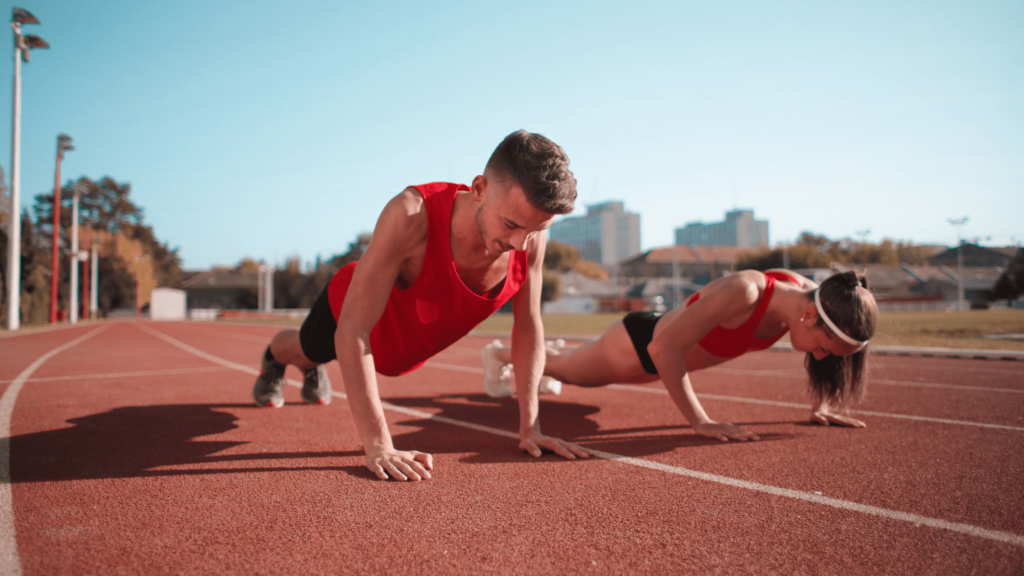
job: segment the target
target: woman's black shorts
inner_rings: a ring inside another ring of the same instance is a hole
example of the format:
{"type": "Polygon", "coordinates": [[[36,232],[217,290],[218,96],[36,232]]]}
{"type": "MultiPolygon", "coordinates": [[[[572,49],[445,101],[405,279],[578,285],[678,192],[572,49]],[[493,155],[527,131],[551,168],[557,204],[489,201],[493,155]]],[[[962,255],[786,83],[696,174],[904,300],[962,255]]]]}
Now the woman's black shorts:
{"type": "Polygon", "coordinates": [[[319,364],[327,363],[337,358],[334,339],[337,325],[330,307],[328,293],[329,283],[317,298],[301,327],[299,333],[300,346],[304,355],[310,360],[319,364]]]}
{"type": "Polygon", "coordinates": [[[652,312],[630,312],[622,320],[640,361],[645,371],[656,376],[658,372],[647,350],[647,346],[652,340],[655,326],[660,318],[660,314],[652,312]]]}

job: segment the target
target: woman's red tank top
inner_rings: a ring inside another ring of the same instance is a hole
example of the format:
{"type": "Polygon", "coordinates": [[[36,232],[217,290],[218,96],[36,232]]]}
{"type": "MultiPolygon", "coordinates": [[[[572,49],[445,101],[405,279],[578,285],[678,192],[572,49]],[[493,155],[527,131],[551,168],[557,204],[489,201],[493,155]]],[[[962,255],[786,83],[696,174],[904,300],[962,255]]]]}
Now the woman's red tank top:
{"type": "MultiPolygon", "coordinates": [[[[776,272],[767,272],[765,288],[755,310],[748,321],[736,329],[726,329],[719,326],[714,329],[698,342],[709,353],[718,357],[729,358],[737,357],[747,352],[767,349],[780,339],[789,329],[785,329],[777,335],[769,338],[760,338],[755,335],[756,330],[767,309],[772,297],[777,280],[788,281],[799,285],[798,280],[787,274],[776,272]]],[[[687,308],[699,299],[699,291],[691,297],[687,303],[687,308]]]]}
{"type": "MultiPolygon", "coordinates": [[[[370,343],[376,371],[383,375],[395,376],[415,370],[428,359],[463,337],[473,328],[496,311],[516,293],[526,280],[528,264],[526,251],[511,251],[504,287],[494,299],[481,296],[468,289],[459,277],[451,254],[450,227],[453,204],[457,191],[470,189],[464,185],[445,183],[432,183],[415,187],[423,197],[428,218],[428,236],[424,261],[416,281],[407,289],[392,288],[385,310],[370,334],[370,343]]],[[[332,315],[337,321],[357,262],[340,269],[331,280],[328,294],[332,315]]]]}

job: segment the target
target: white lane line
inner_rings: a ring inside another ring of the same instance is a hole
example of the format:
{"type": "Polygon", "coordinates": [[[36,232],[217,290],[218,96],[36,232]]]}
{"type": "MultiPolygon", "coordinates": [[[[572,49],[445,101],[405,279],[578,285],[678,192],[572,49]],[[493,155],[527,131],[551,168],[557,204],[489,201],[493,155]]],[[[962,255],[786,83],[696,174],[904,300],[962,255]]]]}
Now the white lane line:
{"type": "MultiPolygon", "coordinates": [[[[848,413],[888,418],[920,421],[936,423],[991,428],[1018,431],[1024,431],[1024,427],[1020,427],[929,417],[897,414],[860,410],[849,410],[848,413]]],[[[801,409],[807,410],[811,407],[807,404],[745,398],[699,393],[697,398],[761,405],[801,409]]],[[[663,389],[629,385],[611,384],[606,387],[622,390],[667,395],[667,391],[663,389]]]]}
{"type": "MultiPolygon", "coordinates": [[[[859,410],[850,410],[849,413],[897,419],[920,421],[935,423],[959,425],[1020,431],[1024,431],[1024,427],[1019,427],[921,416],[897,414],[859,410]]],[[[801,409],[809,409],[809,405],[805,404],[717,395],[711,394],[699,393],[697,398],[743,403],[801,409]]],[[[479,374],[483,374],[484,369],[430,361],[423,366],[449,370],[479,374]]],[[[622,390],[667,395],[667,391],[661,388],[615,384],[612,384],[604,387],[622,390]]]]}
{"type": "MultiPolygon", "coordinates": [[[[1024,536],[903,512],[782,488],[717,475],[602,451],[594,451],[601,458],[630,465],[717,483],[738,488],[768,493],[777,496],[814,503],[880,517],[888,518],[966,534],[977,537],[1024,546],[1024,536]]],[[[436,421],[512,439],[519,439],[518,433],[436,415],[382,401],[384,409],[423,419],[436,421]]],[[[257,371],[203,352],[140,324],[145,330],[182,349],[225,366],[237,366],[240,371],[253,374],[257,371]]],[[[453,365],[428,362],[425,366],[433,365],[439,368],[446,368],[453,365]]],[[[482,372],[482,368],[458,367],[474,373],[482,372]]],[[[347,400],[347,396],[340,392],[332,392],[333,396],[347,400]]],[[[293,386],[302,386],[299,382],[289,379],[288,383],[293,386]]]]}
{"type": "Polygon", "coordinates": [[[107,329],[112,324],[105,324],[82,336],[56,348],[39,357],[16,377],[0,399],[0,568],[4,574],[21,575],[20,559],[18,554],[14,518],[10,470],[10,439],[13,408],[20,391],[33,373],[44,363],[53,356],[78,344],[107,329]]]}
{"type": "Polygon", "coordinates": [[[177,340],[141,323],[133,324],[140,329],[169,343],[185,351],[219,365],[223,366],[254,375],[258,375],[259,371],[257,368],[232,362],[206,353],[202,351],[177,340]]]}
{"type": "MultiPolygon", "coordinates": [[[[26,382],[50,382],[89,379],[101,379],[130,377],[153,376],[178,374],[211,372],[215,372],[233,370],[231,368],[219,366],[215,367],[189,368],[143,371],[98,374],[90,374],[37,378],[31,378],[26,382]]],[[[10,383],[14,381],[0,381],[0,384],[10,383]]]]}
{"type": "Polygon", "coordinates": [[[986,529],[968,524],[951,522],[944,520],[862,504],[824,496],[716,475],[636,458],[623,456],[596,450],[595,454],[603,458],[645,468],[722,484],[738,488],[762,492],[782,497],[800,500],[875,516],[898,520],[961,533],[1020,546],[1024,546],[1024,536],[1006,532],[986,529]]]}
{"type": "MultiPolygon", "coordinates": [[[[184,331],[188,332],[208,334],[219,336],[224,336],[246,341],[269,344],[272,337],[260,336],[246,334],[236,333],[228,331],[216,330],[205,328],[187,326],[183,326],[179,324],[175,324],[174,326],[184,331]]],[[[282,329],[289,328],[286,326],[282,326],[282,329]]]]}
{"type": "MultiPolygon", "coordinates": [[[[993,392],[1024,393],[1024,389],[1015,389],[995,388],[924,382],[869,378],[869,383],[873,384],[953,389],[977,392],[993,392]]],[[[793,378],[806,376],[805,372],[801,370],[788,373],[783,371],[770,370],[737,369],[733,368],[723,369],[718,367],[702,371],[706,373],[719,373],[793,378]]]]}

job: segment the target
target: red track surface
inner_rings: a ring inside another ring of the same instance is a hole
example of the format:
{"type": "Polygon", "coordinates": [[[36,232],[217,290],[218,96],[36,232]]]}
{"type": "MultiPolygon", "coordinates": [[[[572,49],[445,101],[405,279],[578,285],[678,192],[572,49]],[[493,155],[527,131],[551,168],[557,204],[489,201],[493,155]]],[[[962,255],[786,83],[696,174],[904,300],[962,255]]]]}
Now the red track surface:
{"type": "MultiPolygon", "coordinates": [[[[434,453],[435,478],[423,483],[379,482],[364,468],[360,442],[342,397],[328,407],[306,406],[289,386],[284,409],[257,408],[250,399],[253,376],[223,363],[254,367],[275,327],[221,324],[122,322],[35,333],[0,340],[0,390],[5,390],[41,356],[88,333],[103,330],[42,362],[18,392],[5,394],[10,417],[9,514],[0,509],[0,559],[4,573],[47,574],[130,573],[664,573],[1021,574],[1024,566],[1024,362],[874,357],[868,399],[861,405],[868,429],[810,426],[800,354],[762,352],[695,375],[694,384],[710,416],[742,425],[765,439],[757,443],[723,443],[695,436],[658,386],[587,389],[567,386],[560,397],[541,397],[543,430],[603,452],[605,457],[573,462],[549,455],[536,460],[516,451],[517,410],[514,400],[493,400],[482,394],[479,353],[485,339],[467,337],[409,376],[380,379],[384,400],[405,411],[387,409],[396,446],[434,453]],[[200,354],[178,347],[155,333],[172,338],[200,354]]],[[[344,389],[334,363],[328,368],[337,392],[344,389]]]]}

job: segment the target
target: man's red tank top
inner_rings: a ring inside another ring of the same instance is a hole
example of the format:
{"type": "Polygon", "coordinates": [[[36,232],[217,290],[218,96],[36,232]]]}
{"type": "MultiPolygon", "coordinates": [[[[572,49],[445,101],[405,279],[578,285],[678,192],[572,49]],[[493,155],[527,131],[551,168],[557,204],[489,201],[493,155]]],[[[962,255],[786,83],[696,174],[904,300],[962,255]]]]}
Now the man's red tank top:
{"type": "MultiPolygon", "coordinates": [[[[767,272],[765,288],[756,308],[748,321],[736,329],[726,329],[719,326],[715,328],[699,341],[700,346],[709,353],[718,357],[729,358],[737,357],[747,352],[763,350],[770,347],[788,332],[788,327],[775,336],[767,338],[760,338],[755,335],[756,330],[767,309],[772,297],[777,280],[788,281],[799,285],[797,280],[787,274],[776,272],[767,272]]],[[[699,299],[699,291],[691,297],[687,303],[687,308],[699,299]]]]}
{"type": "MultiPolygon", "coordinates": [[[[447,183],[431,183],[415,187],[423,197],[428,218],[427,246],[421,271],[412,286],[404,290],[393,286],[384,312],[370,334],[370,344],[376,371],[386,376],[395,376],[415,370],[431,357],[465,336],[470,330],[495,312],[516,293],[526,280],[528,267],[526,251],[511,251],[504,287],[495,298],[487,298],[469,290],[459,277],[451,254],[450,227],[454,199],[458,190],[469,190],[467,186],[447,183]]],[[[340,269],[331,279],[328,295],[332,314],[337,321],[357,262],[340,269]]]]}

